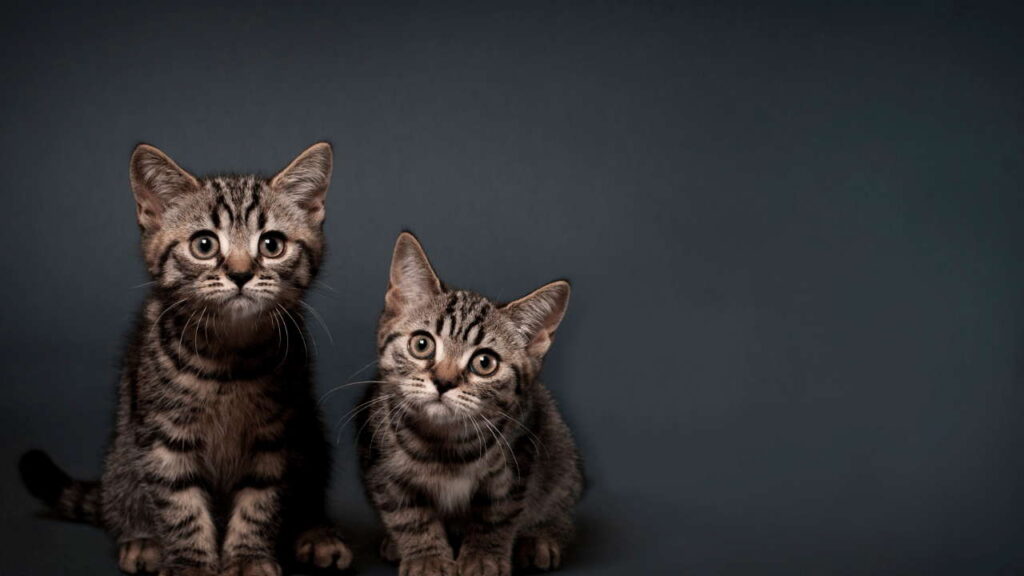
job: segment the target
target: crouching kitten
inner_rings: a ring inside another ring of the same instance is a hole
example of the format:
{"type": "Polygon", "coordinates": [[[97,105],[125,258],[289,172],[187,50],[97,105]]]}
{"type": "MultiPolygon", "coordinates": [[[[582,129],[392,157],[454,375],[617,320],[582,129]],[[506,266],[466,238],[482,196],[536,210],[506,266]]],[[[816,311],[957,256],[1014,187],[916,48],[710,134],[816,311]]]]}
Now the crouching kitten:
{"type": "Polygon", "coordinates": [[[401,576],[507,576],[514,557],[524,566],[542,569],[557,568],[573,532],[572,512],[583,487],[580,460],[572,437],[547,389],[536,378],[567,305],[571,288],[565,281],[553,282],[513,302],[501,306],[475,293],[448,288],[437,278],[421,246],[411,234],[404,233],[397,239],[390,271],[390,283],[378,331],[380,380],[368,391],[358,429],[361,464],[366,489],[388,532],[380,550],[386,559],[400,562],[401,576]],[[458,543],[458,555],[453,554],[453,542],[458,543]]]}
{"type": "Polygon", "coordinates": [[[312,146],[272,179],[245,176],[195,178],[154,147],[140,144],[132,156],[130,169],[145,262],[153,280],[123,362],[116,413],[116,427],[100,482],[74,481],[40,451],[27,453],[20,466],[29,491],[49,504],[60,517],[99,524],[112,532],[119,545],[119,566],[125,573],[158,572],[164,576],[280,576],[279,552],[294,560],[322,567],[347,568],[352,556],[324,515],[329,453],[312,390],[311,371],[306,351],[301,299],[318,271],[323,251],[324,204],[333,162],[329,144],[312,146]]]}

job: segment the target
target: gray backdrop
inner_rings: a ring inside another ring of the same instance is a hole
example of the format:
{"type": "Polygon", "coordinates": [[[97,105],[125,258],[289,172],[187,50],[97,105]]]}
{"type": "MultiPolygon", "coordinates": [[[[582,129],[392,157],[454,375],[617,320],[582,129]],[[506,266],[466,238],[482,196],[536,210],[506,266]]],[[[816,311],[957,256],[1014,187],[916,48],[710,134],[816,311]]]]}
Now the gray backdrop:
{"type": "MultiPolygon", "coordinates": [[[[1024,146],[1021,11],[1010,7],[917,3],[899,7],[809,4],[782,7],[541,3],[500,8],[427,2],[411,4],[252,4],[247,7],[25,5],[7,10],[3,20],[0,155],[3,208],[0,463],[0,574],[115,574],[113,546],[97,529],[41,520],[14,473],[19,452],[42,446],[77,476],[96,477],[109,428],[120,344],[145,290],[127,174],[128,155],[136,141],[153,142],[193,171],[275,171],[316,139],[333,140],[338,161],[328,205],[329,259],[313,300],[334,336],[315,326],[320,391],[372,373],[356,372],[374,358],[373,334],[394,236],[405,227],[418,233],[444,280],[507,300],[561,276],[573,280],[574,298],[544,373],[583,446],[592,486],[580,511],[581,536],[564,574],[926,574],[1007,573],[1024,570],[1022,399],[1024,146]]],[[[350,427],[340,431],[332,509],[351,534],[362,574],[394,574],[374,556],[379,528],[358,487],[350,427]]],[[[326,398],[323,409],[334,427],[362,392],[352,386],[326,398]]]]}

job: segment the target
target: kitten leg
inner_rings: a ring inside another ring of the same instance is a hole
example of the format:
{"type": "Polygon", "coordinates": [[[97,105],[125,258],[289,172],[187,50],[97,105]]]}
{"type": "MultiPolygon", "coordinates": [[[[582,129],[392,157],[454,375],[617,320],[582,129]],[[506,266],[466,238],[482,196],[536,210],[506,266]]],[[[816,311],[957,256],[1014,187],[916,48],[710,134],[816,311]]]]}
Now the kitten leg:
{"type": "Polygon", "coordinates": [[[144,471],[139,465],[145,458],[145,453],[130,441],[134,438],[127,435],[117,435],[107,457],[101,484],[101,494],[104,525],[118,542],[118,563],[122,572],[133,574],[142,572],[155,573],[159,567],[161,552],[154,530],[155,522],[150,495],[145,491],[144,471]]]}
{"type": "Polygon", "coordinates": [[[234,493],[230,518],[224,533],[224,542],[221,554],[222,576],[281,576],[281,568],[274,558],[274,552],[280,529],[282,480],[285,467],[285,458],[283,452],[257,452],[253,457],[253,466],[249,474],[239,482],[234,493]]]}
{"type": "Polygon", "coordinates": [[[320,568],[330,568],[342,570],[348,567],[352,560],[352,553],[333,526],[319,526],[305,531],[298,537],[295,548],[297,561],[320,568]]]}
{"type": "Polygon", "coordinates": [[[391,483],[376,482],[370,485],[370,494],[389,536],[394,543],[400,560],[399,576],[455,576],[457,572],[451,548],[443,525],[432,508],[412,494],[408,494],[401,488],[391,483]]]}
{"type": "Polygon", "coordinates": [[[522,490],[512,490],[510,474],[507,469],[478,492],[471,502],[471,516],[457,561],[460,576],[509,576],[511,572],[512,549],[516,534],[518,520],[523,509],[522,490]]]}
{"type": "Polygon", "coordinates": [[[158,441],[147,454],[145,464],[148,471],[144,488],[148,492],[154,513],[158,537],[163,553],[161,575],[176,576],[180,574],[210,574],[217,561],[217,534],[210,510],[210,497],[203,485],[194,453],[185,449],[184,445],[177,445],[172,449],[158,441]]]}
{"type": "Polygon", "coordinates": [[[504,525],[506,520],[494,519],[476,521],[464,538],[457,562],[460,576],[509,576],[511,572],[512,547],[515,539],[513,520],[508,520],[509,525],[504,525]]]}

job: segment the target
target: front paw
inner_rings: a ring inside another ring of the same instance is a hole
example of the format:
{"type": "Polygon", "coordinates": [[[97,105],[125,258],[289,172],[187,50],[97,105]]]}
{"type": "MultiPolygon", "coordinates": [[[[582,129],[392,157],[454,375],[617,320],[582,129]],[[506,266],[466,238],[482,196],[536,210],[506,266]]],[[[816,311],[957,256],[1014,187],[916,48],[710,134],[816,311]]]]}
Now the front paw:
{"type": "Polygon", "coordinates": [[[434,556],[425,556],[407,559],[403,559],[400,564],[399,571],[399,576],[457,576],[457,569],[455,563],[449,558],[439,555],[434,556]]]}
{"type": "Polygon", "coordinates": [[[511,562],[509,557],[499,555],[467,551],[464,553],[460,553],[457,563],[458,566],[459,576],[509,576],[511,572],[511,562]]]}
{"type": "Polygon", "coordinates": [[[556,540],[545,537],[532,537],[519,540],[516,545],[516,565],[525,568],[533,568],[541,570],[553,570],[559,568],[561,561],[561,546],[556,540]]]}
{"type": "Polygon", "coordinates": [[[296,559],[301,563],[315,566],[319,568],[332,568],[338,570],[344,570],[351,564],[353,556],[350,550],[332,528],[328,527],[310,529],[300,535],[296,542],[296,559]]]}
{"type": "Polygon", "coordinates": [[[282,570],[279,564],[272,559],[266,558],[252,558],[250,559],[243,558],[230,562],[221,572],[219,576],[282,576],[282,570]]]}
{"type": "Polygon", "coordinates": [[[129,574],[148,573],[155,573],[160,560],[160,550],[154,540],[143,538],[124,542],[119,545],[119,567],[121,571],[129,574]]]}

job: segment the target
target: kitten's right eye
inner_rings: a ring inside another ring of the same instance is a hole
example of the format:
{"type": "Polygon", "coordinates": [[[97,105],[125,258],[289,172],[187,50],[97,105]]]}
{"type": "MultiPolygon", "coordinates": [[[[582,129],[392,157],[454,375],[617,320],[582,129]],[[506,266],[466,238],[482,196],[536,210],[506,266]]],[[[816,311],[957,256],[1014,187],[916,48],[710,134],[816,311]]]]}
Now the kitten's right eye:
{"type": "Polygon", "coordinates": [[[203,232],[194,236],[190,243],[190,249],[193,256],[199,259],[209,259],[216,255],[219,249],[219,243],[216,236],[208,232],[203,232]]]}
{"type": "Polygon", "coordinates": [[[415,358],[422,359],[427,359],[433,357],[435,350],[435,341],[429,334],[423,333],[414,333],[409,340],[409,348],[410,352],[415,358]]]}

